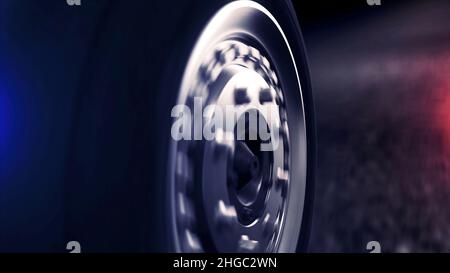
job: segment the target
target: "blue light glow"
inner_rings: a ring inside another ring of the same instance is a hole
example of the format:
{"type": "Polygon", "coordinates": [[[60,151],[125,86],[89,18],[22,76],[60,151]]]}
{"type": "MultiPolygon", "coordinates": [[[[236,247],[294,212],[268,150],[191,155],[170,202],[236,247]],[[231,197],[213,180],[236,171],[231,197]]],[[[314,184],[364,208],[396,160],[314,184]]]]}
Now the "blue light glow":
{"type": "Polygon", "coordinates": [[[0,151],[2,155],[6,145],[6,144],[8,129],[7,131],[8,117],[8,111],[9,113],[8,106],[8,101],[6,95],[6,93],[3,87],[4,86],[0,86],[0,151]]]}

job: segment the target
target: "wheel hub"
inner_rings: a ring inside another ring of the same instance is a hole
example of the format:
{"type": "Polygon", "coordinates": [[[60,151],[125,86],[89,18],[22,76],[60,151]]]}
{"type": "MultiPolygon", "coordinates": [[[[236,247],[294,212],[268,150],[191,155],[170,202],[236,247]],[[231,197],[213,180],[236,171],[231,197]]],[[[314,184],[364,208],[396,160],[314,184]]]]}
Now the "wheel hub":
{"type": "MultiPolygon", "coordinates": [[[[231,120],[226,110],[224,116],[217,117],[216,112],[203,114],[203,124],[209,124],[217,118],[224,121],[222,126],[214,126],[215,137],[211,140],[184,140],[176,142],[172,147],[173,158],[171,162],[173,174],[171,182],[172,218],[176,249],[185,252],[215,251],[224,252],[275,252],[280,250],[281,239],[284,233],[288,234],[283,244],[290,245],[290,232],[294,239],[299,229],[298,222],[287,226],[287,230],[295,230],[285,233],[286,212],[302,208],[294,204],[294,209],[288,210],[291,181],[291,152],[290,130],[288,124],[288,109],[276,68],[263,44],[246,33],[230,33],[220,38],[212,39],[204,45],[200,40],[201,54],[193,53],[193,63],[187,69],[189,76],[185,78],[183,86],[184,94],[178,101],[193,110],[195,98],[202,98],[204,110],[209,107],[231,110],[233,114],[231,120]]],[[[238,1],[227,6],[253,5],[251,1],[238,1]]],[[[255,7],[249,8],[262,18],[267,16],[255,7]]],[[[214,27],[216,20],[213,19],[209,25],[214,27]]],[[[282,249],[293,249],[284,245],[282,249]]],[[[298,168],[303,169],[303,162],[298,168]]],[[[293,146],[299,147],[296,141],[293,146]]],[[[300,191],[299,199],[303,198],[300,191]]]]}

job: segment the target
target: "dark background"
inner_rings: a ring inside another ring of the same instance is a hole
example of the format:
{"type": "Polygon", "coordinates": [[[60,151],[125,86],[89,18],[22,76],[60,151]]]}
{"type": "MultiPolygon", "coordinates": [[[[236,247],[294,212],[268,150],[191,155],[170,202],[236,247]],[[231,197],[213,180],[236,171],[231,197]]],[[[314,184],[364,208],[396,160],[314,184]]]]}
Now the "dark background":
{"type": "Polygon", "coordinates": [[[295,1],[308,52],[315,99],[318,130],[318,178],[316,182],[316,197],[310,246],[312,251],[355,252],[366,252],[366,243],[373,240],[381,242],[383,252],[433,252],[450,250],[450,21],[450,1],[382,1],[382,6],[369,6],[363,1],[322,1],[320,8],[308,6],[307,1],[295,1]]]}
{"type": "MultiPolygon", "coordinates": [[[[155,152],[150,148],[133,145],[138,134],[142,143],[156,135],[138,116],[148,116],[148,105],[159,108],[160,101],[141,91],[140,84],[157,89],[156,83],[141,81],[151,65],[167,62],[171,53],[164,48],[184,49],[173,37],[195,25],[190,15],[191,1],[172,1],[175,8],[165,9],[151,8],[151,2],[140,1],[141,8],[132,10],[128,2],[96,0],[77,10],[69,9],[63,0],[34,1],[16,0],[0,0],[0,251],[64,251],[68,239],[81,240],[86,248],[106,251],[157,250],[147,234],[164,228],[164,212],[143,202],[153,189],[138,181],[161,180],[139,162],[131,162],[130,158],[148,159],[155,152]],[[72,206],[91,223],[99,224],[88,229],[66,210],[72,206]],[[159,37],[144,35],[148,24],[160,29],[159,37]],[[124,85],[130,90],[125,98],[110,93],[124,85]],[[127,46],[135,44],[153,51],[151,56],[127,46]],[[129,222],[114,221],[114,217],[130,218],[129,222]],[[124,116],[117,113],[136,113],[137,117],[124,116]],[[100,141],[109,135],[116,136],[108,142],[100,141]],[[129,82],[119,79],[127,72],[129,82]],[[115,126],[128,129],[124,131],[112,130],[115,126]],[[95,150],[102,151],[101,156],[90,153],[95,150]],[[125,191],[122,183],[125,179],[129,182],[125,191]],[[127,177],[127,173],[135,173],[137,177],[127,177]],[[69,230],[77,230],[75,239],[69,230]],[[99,237],[90,238],[90,231],[99,237]],[[87,91],[96,89],[95,96],[87,91]]],[[[368,6],[365,0],[325,1],[299,1],[294,1],[308,53],[316,107],[318,154],[318,169],[310,250],[316,252],[364,252],[368,241],[379,241],[386,252],[449,251],[450,247],[450,93],[450,1],[382,1],[382,6],[368,6]]],[[[161,67],[153,67],[150,72],[158,79],[161,67]]]]}

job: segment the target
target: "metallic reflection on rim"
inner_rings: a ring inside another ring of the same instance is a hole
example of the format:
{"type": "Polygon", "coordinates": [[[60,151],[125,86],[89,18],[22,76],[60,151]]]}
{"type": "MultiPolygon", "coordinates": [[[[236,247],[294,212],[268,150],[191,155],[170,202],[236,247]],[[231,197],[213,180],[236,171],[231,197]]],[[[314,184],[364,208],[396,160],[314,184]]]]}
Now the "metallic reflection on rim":
{"type": "MultiPolygon", "coordinates": [[[[240,131],[228,128],[215,128],[216,138],[210,141],[182,140],[172,144],[170,165],[171,169],[170,192],[171,214],[174,242],[177,251],[186,252],[218,251],[223,252],[266,252],[293,251],[299,235],[303,207],[303,203],[288,206],[292,195],[291,191],[303,191],[295,195],[304,199],[304,180],[291,186],[291,167],[292,162],[289,125],[290,121],[283,88],[279,74],[271,59],[272,55],[265,43],[258,39],[258,25],[251,26],[245,22],[256,17],[271,23],[275,20],[267,15],[268,11],[258,4],[248,1],[241,1],[231,3],[218,12],[205,29],[196,46],[186,69],[178,102],[193,109],[194,97],[201,97],[204,103],[203,107],[210,105],[234,108],[238,114],[235,121],[241,120],[246,124],[244,136],[237,136],[240,131]],[[248,124],[251,113],[262,121],[257,125],[269,128],[270,139],[279,138],[279,144],[270,151],[261,151],[260,145],[268,142],[259,138],[249,140],[248,136],[254,133],[252,127],[248,124]],[[233,15],[238,19],[240,13],[242,18],[240,28],[227,23],[226,18],[233,15]],[[285,229],[288,208],[291,215],[296,215],[301,219],[289,224],[289,230],[285,229]],[[272,124],[276,124],[277,131],[270,130],[272,124]],[[219,30],[222,35],[209,35],[219,30]],[[284,240],[283,247],[279,245],[284,240]]],[[[300,100],[293,112],[304,120],[302,103],[300,100]]],[[[298,172],[306,173],[306,162],[299,162],[304,164],[297,164],[298,172]]],[[[271,42],[285,44],[286,40],[274,38],[271,42]]],[[[300,142],[306,152],[305,141],[300,141],[294,133],[296,143],[300,142]]],[[[292,66],[291,71],[296,71],[295,62],[291,59],[292,66]]],[[[278,25],[272,23],[274,30],[281,31],[278,25]]],[[[211,116],[205,116],[203,122],[207,124],[211,116]]],[[[278,33],[278,37],[285,37],[278,33]]]]}

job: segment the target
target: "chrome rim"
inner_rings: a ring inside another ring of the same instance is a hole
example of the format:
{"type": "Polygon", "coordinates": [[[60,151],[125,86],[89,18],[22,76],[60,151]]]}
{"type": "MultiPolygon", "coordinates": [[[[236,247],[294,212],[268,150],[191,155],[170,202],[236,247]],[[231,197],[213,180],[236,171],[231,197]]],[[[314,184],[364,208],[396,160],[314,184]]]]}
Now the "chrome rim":
{"type": "MultiPolygon", "coordinates": [[[[301,227],[306,183],[306,133],[300,82],[295,61],[284,33],[274,17],[263,6],[251,1],[237,1],[224,6],[206,26],[196,44],[187,64],[179,92],[178,104],[194,108],[194,98],[202,98],[202,107],[211,106],[231,107],[237,113],[232,128],[215,128],[216,137],[212,140],[184,140],[171,142],[169,169],[170,219],[174,246],[178,252],[290,252],[295,251],[301,227]],[[267,143],[266,139],[248,137],[255,129],[247,123],[251,112],[262,121],[257,125],[269,128],[274,123],[277,130],[269,130],[270,140],[275,138],[275,132],[279,133],[279,144],[270,151],[261,151],[260,146],[267,143]],[[239,120],[246,124],[243,137],[241,131],[235,131],[239,120]]],[[[207,124],[214,116],[205,115],[202,123],[207,124]]]]}

